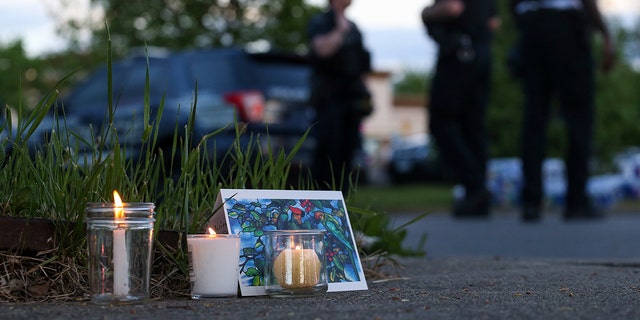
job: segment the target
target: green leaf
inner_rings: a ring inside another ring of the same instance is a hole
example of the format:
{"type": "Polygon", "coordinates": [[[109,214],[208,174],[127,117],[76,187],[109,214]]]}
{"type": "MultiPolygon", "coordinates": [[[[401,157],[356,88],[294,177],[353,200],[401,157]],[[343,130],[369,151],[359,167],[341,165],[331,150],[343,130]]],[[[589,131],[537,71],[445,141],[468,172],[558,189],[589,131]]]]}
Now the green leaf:
{"type": "Polygon", "coordinates": [[[258,251],[253,248],[252,248],[247,247],[243,248],[243,255],[249,257],[256,256],[258,253],[258,251]]]}
{"type": "Polygon", "coordinates": [[[260,274],[259,270],[253,267],[249,267],[245,272],[245,275],[249,277],[259,276],[260,274]]]}

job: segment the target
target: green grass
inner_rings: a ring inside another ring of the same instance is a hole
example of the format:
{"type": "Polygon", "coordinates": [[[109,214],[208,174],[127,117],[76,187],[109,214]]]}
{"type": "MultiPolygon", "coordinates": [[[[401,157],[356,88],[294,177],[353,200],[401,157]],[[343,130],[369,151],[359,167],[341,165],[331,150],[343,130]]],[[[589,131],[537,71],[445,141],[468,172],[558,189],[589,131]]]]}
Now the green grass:
{"type": "Polygon", "coordinates": [[[356,206],[368,208],[379,212],[383,212],[391,214],[398,213],[426,213],[450,209],[453,197],[452,190],[452,184],[440,183],[428,183],[423,184],[414,184],[383,186],[360,186],[355,193],[353,203],[356,206]]]}
{"type": "MultiPolygon", "coordinates": [[[[368,208],[377,212],[383,212],[391,215],[401,213],[429,213],[438,211],[443,212],[448,212],[451,208],[453,197],[453,184],[439,183],[423,183],[419,184],[394,185],[382,186],[359,186],[354,196],[353,205],[364,208],[368,208]]],[[[621,199],[609,210],[613,213],[640,213],[640,199],[621,199]]],[[[494,211],[512,211],[517,212],[518,207],[498,208],[494,208],[494,211]]]]}

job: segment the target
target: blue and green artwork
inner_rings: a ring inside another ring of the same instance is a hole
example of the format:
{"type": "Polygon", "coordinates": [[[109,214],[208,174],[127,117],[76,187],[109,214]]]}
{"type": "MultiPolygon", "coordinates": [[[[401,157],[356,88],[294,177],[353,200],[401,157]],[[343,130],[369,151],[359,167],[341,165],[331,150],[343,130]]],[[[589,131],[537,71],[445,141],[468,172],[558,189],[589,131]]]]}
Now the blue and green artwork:
{"type": "Polygon", "coordinates": [[[324,242],[325,246],[325,256],[327,263],[328,283],[336,283],[357,282],[361,281],[362,268],[344,204],[342,200],[294,199],[241,199],[231,197],[225,199],[225,207],[227,212],[229,233],[240,234],[241,240],[240,265],[240,281],[243,286],[263,286],[265,265],[264,249],[266,241],[265,231],[272,230],[283,230],[316,229],[326,230],[324,242]]]}

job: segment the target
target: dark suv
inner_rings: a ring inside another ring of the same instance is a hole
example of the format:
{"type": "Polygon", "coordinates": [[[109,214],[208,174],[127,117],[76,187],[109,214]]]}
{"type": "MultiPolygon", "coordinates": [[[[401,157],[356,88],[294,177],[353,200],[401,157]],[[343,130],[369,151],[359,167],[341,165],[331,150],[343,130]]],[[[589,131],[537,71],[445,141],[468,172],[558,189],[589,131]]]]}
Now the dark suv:
{"type": "MultiPolygon", "coordinates": [[[[150,79],[149,100],[153,120],[160,104],[164,100],[164,110],[158,133],[158,147],[170,150],[176,125],[181,131],[187,122],[196,92],[197,98],[194,138],[197,142],[202,135],[224,128],[209,141],[210,153],[220,156],[226,154],[236,137],[234,120],[247,124],[246,141],[251,134],[264,136],[268,131],[272,148],[290,150],[300,139],[309,126],[313,118],[312,108],[307,105],[309,93],[308,85],[310,69],[305,57],[289,54],[263,53],[251,53],[235,48],[172,52],[161,50],[150,50],[143,54],[135,55],[112,64],[113,103],[115,107],[114,122],[119,141],[126,149],[128,156],[135,157],[140,150],[141,136],[144,129],[143,112],[145,101],[145,84],[147,65],[150,79]]],[[[103,66],[74,87],[63,100],[65,118],[69,120],[68,129],[85,139],[96,136],[89,131],[90,126],[98,129],[108,117],[107,67],[103,66]]],[[[296,160],[306,164],[313,141],[306,141],[296,160]]]]}

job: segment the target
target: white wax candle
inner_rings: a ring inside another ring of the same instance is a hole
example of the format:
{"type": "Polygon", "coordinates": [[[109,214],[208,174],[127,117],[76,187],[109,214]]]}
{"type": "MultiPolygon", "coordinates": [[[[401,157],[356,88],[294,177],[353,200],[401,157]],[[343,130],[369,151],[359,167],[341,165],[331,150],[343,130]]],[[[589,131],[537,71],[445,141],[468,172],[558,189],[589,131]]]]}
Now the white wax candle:
{"type": "Polygon", "coordinates": [[[233,296],[237,295],[239,258],[239,236],[235,235],[189,235],[187,239],[191,265],[192,296],[208,297],[223,296],[233,296]]]}
{"type": "Polygon", "coordinates": [[[113,232],[113,280],[114,284],[113,293],[116,296],[126,296],[129,292],[129,270],[128,255],[126,239],[126,228],[120,228],[120,219],[124,218],[124,212],[123,208],[124,204],[118,192],[114,189],[113,193],[115,210],[114,211],[116,222],[116,227],[113,232]]]}
{"type": "Polygon", "coordinates": [[[114,265],[113,279],[114,285],[113,294],[117,296],[126,296],[129,292],[129,286],[128,271],[129,267],[127,250],[125,229],[118,228],[113,231],[113,267],[114,265]]]}
{"type": "Polygon", "coordinates": [[[294,289],[307,288],[315,286],[320,281],[321,263],[317,254],[311,249],[297,249],[285,249],[275,258],[273,265],[273,273],[281,287],[285,288],[294,289]]]}

